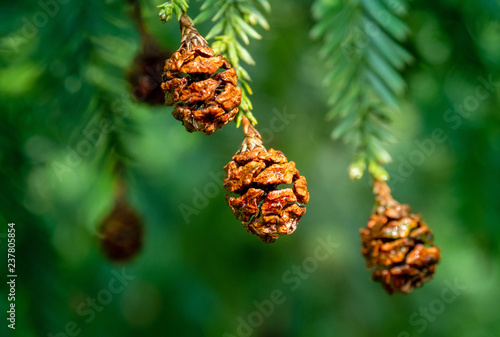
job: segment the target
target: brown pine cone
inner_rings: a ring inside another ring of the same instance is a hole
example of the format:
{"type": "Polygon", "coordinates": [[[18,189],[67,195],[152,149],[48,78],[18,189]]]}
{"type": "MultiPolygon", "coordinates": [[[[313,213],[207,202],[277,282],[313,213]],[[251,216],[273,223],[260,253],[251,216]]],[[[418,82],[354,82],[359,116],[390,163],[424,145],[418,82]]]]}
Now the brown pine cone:
{"type": "Polygon", "coordinates": [[[135,210],[122,199],[115,204],[114,208],[101,223],[98,230],[99,231],[98,238],[100,242],[101,248],[106,257],[115,262],[123,262],[128,260],[135,256],[142,246],[143,226],[142,222],[135,210]]]}
{"type": "Polygon", "coordinates": [[[360,229],[361,238],[363,246],[362,255],[366,258],[367,269],[374,267],[372,279],[381,283],[389,294],[396,292],[408,293],[433,278],[436,266],[440,259],[440,249],[434,246],[433,235],[421,218],[420,214],[410,214],[410,207],[406,204],[401,204],[392,198],[390,189],[385,182],[375,180],[374,187],[376,206],[369,220],[366,228],[360,229]]]}
{"type": "Polygon", "coordinates": [[[181,47],[165,63],[162,87],[165,93],[165,104],[175,107],[172,114],[177,120],[182,121],[188,132],[200,131],[206,134],[210,134],[233,119],[238,111],[238,107],[241,101],[241,90],[237,85],[237,76],[235,70],[222,55],[216,55],[205,40],[191,24],[184,15],[179,22],[182,34],[181,47]]]}
{"type": "Polygon", "coordinates": [[[297,170],[293,161],[289,162],[283,153],[274,149],[266,150],[257,131],[251,125],[245,117],[243,120],[246,137],[241,148],[233,157],[231,162],[224,167],[226,174],[223,185],[228,192],[237,193],[239,197],[226,196],[226,200],[235,216],[250,233],[254,234],[266,243],[271,243],[277,240],[280,235],[288,235],[294,232],[300,219],[306,211],[305,205],[309,200],[309,196],[306,179],[297,170]],[[293,185],[292,188],[277,189],[280,184],[293,185]]]}
{"type": "Polygon", "coordinates": [[[163,105],[165,100],[165,94],[161,86],[164,63],[165,58],[170,57],[172,53],[160,47],[151,36],[147,35],[141,51],[134,59],[132,66],[126,75],[128,81],[132,87],[132,93],[138,101],[146,103],[150,105],[163,105]]]}

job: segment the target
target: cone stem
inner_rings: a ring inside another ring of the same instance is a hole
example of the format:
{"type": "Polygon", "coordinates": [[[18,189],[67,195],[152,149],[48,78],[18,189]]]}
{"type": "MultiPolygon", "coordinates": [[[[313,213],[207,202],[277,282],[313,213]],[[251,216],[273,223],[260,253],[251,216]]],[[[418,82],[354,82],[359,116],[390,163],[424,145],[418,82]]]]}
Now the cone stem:
{"type": "Polygon", "coordinates": [[[260,134],[255,128],[250,121],[246,116],[243,116],[242,119],[243,131],[246,137],[257,138],[261,139],[261,135],[260,134]]]}
{"type": "Polygon", "coordinates": [[[386,195],[391,195],[391,190],[385,181],[377,180],[375,180],[373,186],[373,193],[379,195],[383,196],[386,195]]]}
{"type": "Polygon", "coordinates": [[[242,120],[243,131],[246,136],[242,144],[241,152],[250,151],[257,147],[263,147],[263,145],[260,134],[255,128],[247,117],[243,115],[242,120]]]}
{"type": "Polygon", "coordinates": [[[125,166],[123,162],[119,160],[115,164],[114,171],[113,169],[113,174],[115,178],[114,196],[115,204],[119,204],[126,203],[127,186],[126,182],[124,178],[125,170],[125,166]]]}
{"type": "Polygon", "coordinates": [[[209,46],[207,42],[199,33],[194,27],[191,20],[184,12],[179,21],[179,25],[181,32],[182,37],[181,44],[187,48],[185,49],[191,50],[191,46],[194,45],[206,47],[209,46]]]}

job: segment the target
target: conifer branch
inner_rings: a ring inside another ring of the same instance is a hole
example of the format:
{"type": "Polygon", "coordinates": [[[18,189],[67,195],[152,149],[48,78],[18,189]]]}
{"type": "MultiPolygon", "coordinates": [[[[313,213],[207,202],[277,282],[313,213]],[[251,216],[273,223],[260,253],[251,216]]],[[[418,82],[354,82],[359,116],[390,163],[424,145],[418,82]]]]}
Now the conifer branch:
{"type": "Polygon", "coordinates": [[[182,14],[186,12],[189,6],[186,0],[171,0],[166,2],[161,5],[157,6],[160,10],[158,15],[161,21],[164,23],[168,21],[175,15],[178,21],[180,21],[182,14]]]}
{"type": "Polygon", "coordinates": [[[132,151],[129,148],[127,141],[130,137],[136,136],[139,132],[136,124],[131,115],[133,111],[133,106],[132,95],[119,95],[127,90],[126,84],[123,80],[124,72],[123,64],[112,64],[108,61],[113,58],[116,53],[115,46],[101,43],[93,43],[91,51],[92,59],[91,63],[96,72],[100,69],[107,69],[105,79],[89,77],[89,85],[93,86],[95,104],[90,105],[88,109],[89,117],[89,122],[84,126],[84,130],[91,130],[97,127],[93,124],[97,120],[105,130],[99,136],[99,145],[95,147],[96,151],[95,156],[97,169],[101,172],[112,172],[115,176],[117,166],[123,167],[128,165],[133,159],[132,151]]]}
{"type": "Polygon", "coordinates": [[[212,47],[216,53],[220,53],[229,60],[230,64],[235,68],[242,93],[240,108],[236,118],[237,128],[241,123],[243,116],[245,116],[255,125],[257,121],[251,112],[253,108],[249,95],[253,94],[250,85],[251,79],[245,68],[240,63],[240,59],[250,66],[256,63],[244,45],[249,45],[250,38],[257,39],[261,39],[261,35],[252,27],[257,25],[265,29],[269,29],[269,25],[263,13],[269,13],[271,8],[268,0],[206,0],[201,8],[201,12],[194,20],[196,23],[204,21],[211,17],[215,24],[206,37],[207,40],[215,37],[212,47]]]}
{"type": "Polygon", "coordinates": [[[320,53],[328,68],[324,81],[331,94],[328,104],[332,107],[326,118],[339,120],[332,133],[332,138],[354,143],[355,149],[355,157],[348,171],[352,180],[361,178],[367,166],[370,173],[377,180],[388,180],[388,174],[382,166],[390,162],[391,158],[384,146],[395,140],[388,129],[388,125],[400,106],[400,97],[407,86],[398,71],[412,60],[412,56],[399,44],[409,35],[409,29],[398,16],[407,14],[407,0],[390,1],[386,0],[355,0],[337,1],[317,0],[313,6],[313,15],[318,21],[311,31],[311,36],[316,39],[321,38],[323,43],[320,53]]]}

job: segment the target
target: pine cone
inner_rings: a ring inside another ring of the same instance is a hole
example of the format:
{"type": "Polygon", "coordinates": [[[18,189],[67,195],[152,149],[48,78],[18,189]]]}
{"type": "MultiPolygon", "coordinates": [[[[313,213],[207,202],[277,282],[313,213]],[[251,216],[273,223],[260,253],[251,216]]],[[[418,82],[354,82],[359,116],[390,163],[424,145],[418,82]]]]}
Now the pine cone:
{"type": "Polygon", "coordinates": [[[118,201],[111,212],[102,222],[99,227],[99,233],[98,237],[104,254],[111,260],[115,262],[123,262],[128,260],[135,256],[142,246],[143,224],[135,210],[124,201],[118,201]]]}
{"type": "Polygon", "coordinates": [[[241,89],[237,87],[237,76],[235,70],[222,55],[216,55],[205,40],[191,24],[187,18],[183,16],[180,21],[182,35],[181,46],[165,63],[162,87],[165,93],[165,104],[175,107],[172,114],[177,120],[182,121],[188,132],[199,131],[209,135],[233,119],[238,111],[238,107],[241,101],[241,89]]]}
{"type": "Polygon", "coordinates": [[[161,85],[162,81],[163,67],[165,58],[170,57],[172,53],[163,49],[155,42],[153,38],[148,35],[145,39],[142,50],[134,59],[132,67],[127,73],[127,79],[132,87],[132,93],[138,101],[146,103],[150,105],[163,105],[165,100],[165,95],[161,85]]]}
{"type": "Polygon", "coordinates": [[[280,235],[288,235],[294,232],[300,219],[306,211],[305,205],[310,200],[305,177],[301,176],[293,161],[289,162],[283,153],[272,149],[268,150],[263,146],[258,133],[244,118],[244,126],[246,137],[241,148],[233,157],[231,162],[224,167],[226,174],[223,185],[228,192],[237,193],[239,197],[226,196],[226,200],[235,216],[250,233],[254,234],[266,243],[271,243],[277,240],[280,235]],[[293,185],[292,188],[277,189],[280,184],[293,185]]]}
{"type": "Polygon", "coordinates": [[[436,266],[440,259],[440,249],[433,244],[433,235],[421,218],[420,214],[410,214],[410,207],[406,204],[401,204],[392,198],[390,189],[385,182],[375,181],[374,186],[375,199],[377,205],[372,214],[366,228],[360,229],[361,238],[363,246],[362,253],[366,260],[368,270],[374,266],[372,279],[381,283],[389,294],[396,292],[408,293],[433,278],[436,266]]]}

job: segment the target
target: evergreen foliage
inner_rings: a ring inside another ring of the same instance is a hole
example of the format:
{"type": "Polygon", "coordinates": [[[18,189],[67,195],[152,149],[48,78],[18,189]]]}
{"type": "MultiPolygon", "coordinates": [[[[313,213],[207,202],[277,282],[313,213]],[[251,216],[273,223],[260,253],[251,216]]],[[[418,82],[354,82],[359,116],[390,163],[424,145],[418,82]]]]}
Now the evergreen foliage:
{"type": "Polygon", "coordinates": [[[399,1],[379,0],[359,0],[337,1],[317,0],[313,7],[313,14],[318,22],[311,31],[311,36],[317,39],[322,38],[323,44],[320,53],[328,69],[323,80],[331,93],[328,102],[332,107],[326,116],[330,119],[337,119],[338,123],[332,133],[334,139],[340,138],[347,142],[352,142],[356,150],[354,161],[349,170],[351,178],[360,179],[367,164],[372,175],[379,179],[387,180],[387,174],[381,166],[390,162],[391,157],[385,148],[386,144],[394,140],[388,126],[401,105],[400,98],[406,86],[405,82],[399,72],[412,60],[412,55],[399,43],[405,40],[410,32],[408,26],[398,17],[407,13],[407,2],[403,0],[399,1]]]}
{"type": "Polygon", "coordinates": [[[201,13],[195,18],[194,22],[202,22],[210,18],[214,25],[206,37],[207,40],[214,38],[216,41],[211,45],[216,53],[220,53],[225,56],[237,72],[239,85],[242,91],[242,101],[240,106],[240,110],[236,118],[237,126],[240,126],[243,114],[255,124],[257,121],[251,112],[253,108],[249,95],[253,94],[250,84],[251,78],[246,69],[241,65],[240,60],[249,65],[255,65],[255,62],[247,48],[243,45],[249,45],[250,38],[257,39],[261,39],[261,35],[252,26],[259,26],[265,29],[269,29],[269,25],[264,15],[270,13],[271,7],[267,0],[206,0],[201,7],[201,13]]]}
{"type": "MultiPolygon", "coordinates": [[[[273,14],[265,16],[272,28],[261,43],[258,67],[252,67],[253,104],[269,109],[287,106],[287,114],[264,114],[259,121],[271,146],[279,145],[307,176],[313,199],[297,233],[272,248],[245,234],[223,201],[222,166],[237,147],[240,131],[230,129],[212,137],[189,134],[171,117],[169,107],[147,107],[134,101],[124,76],[140,46],[140,35],[128,14],[129,5],[123,1],[57,1],[57,13],[51,16],[36,2],[23,0],[4,4],[0,13],[0,246],[2,276],[6,276],[6,223],[17,223],[17,336],[65,335],[68,322],[76,322],[80,336],[208,336],[237,335],[240,322],[251,324],[260,316],[259,308],[274,299],[282,300],[253,332],[253,336],[408,335],[443,336],[443,332],[458,337],[500,335],[499,240],[500,154],[500,5],[495,1],[376,1],[386,7],[391,3],[410,3],[412,8],[405,19],[412,32],[409,45],[416,63],[404,71],[407,84],[405,112],[395,117],[392,132],[400,141],[393,147],[393,163],[385,166],[391,177],[388,183],[402,201],[408,202],[432,224],[437,242],[446,254],[434,279],[414,296],[386,298],[377,285],[366,277],[355,228],[364,225],[373,201],[365,185],[348,183],[344,176],[345,147],[327,140],[331,126],[323,122],[326,103],[318,92],[325,62],[318,61],[315,46],[304,33],[315,24],[310,16],[310,1],[273,0],[273,14]],[[147,227],[144,250],[132,264],[116,267],[104,260],[95,241],[95,227],[111,205],[112,161],[133,156],[135,161],[128,166],[131,200],[142,214],[147,227]],[[136,277],[95,312],[93,320],[77,311],[78,306],[106,290],[115,272],[123,270],[136,277]],[[105,118],[115,119],[116,132],[103,134],[100,144],[76,163],[71,154],[86,137],[81,133],[105,118]],[[311,268],[310,260],[322,240],[339,243],[329,255],[326,249],[311,274],[295,274],[295,268],[311,268]],[[411,155],[422,152],[416,142],[431,140],[434,130],[442,130],[443,136],[417,165],[411,155]],[[52,165],[57,162],[70,169],[60,182],[52,165]],[[450,304],[439,301],[446,290],[446,296],[458,294],[450,304]],[[399,170],[408,161],[413,172],[399,170]],[[434,316],[440,302],[444,310],[434,316]],[[189,207],[187,218],[180,207],[189,207]]],[[[178,48],[179,32],[176,23],[161,25],[154,2],[142,1],[143,21],[158,42],[172,51],[178,48]]],[[[375,19],[348,1],[324,1],[316,5],[315,17],[322,17],[319,8],[340,10],[339,2],[376,23],[375,19]]],[[[10,336],[6,323],[8,287],[0,287],[0,305],[4,313],[0,336],[10,336]]],[[[316,37],[345,40],[328,28],[316,37]]],[[[374,101],[386,103],[366,80],[374,101]]],[[[193,0],[188,10],[193,17],[199,13],[193,0]]],[[[383,29],[384,34],[401,47],[401,42],[383,29]]],[[[340,25],[338,34],[356,28],[340,25]]],[[[339,77],[334,81],[341,90],[345,85],[339,77]]],[[[400,107],[402,98],[391,91],[400,107]]],[[[394,10],[393,19],[405,12],[394,10]]]]}

